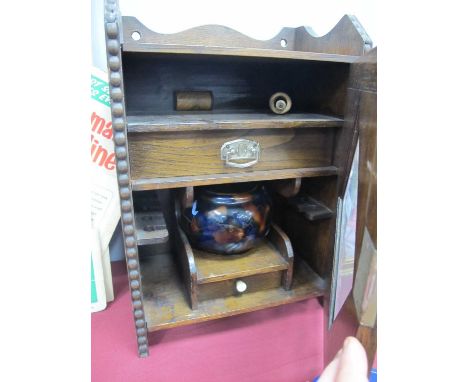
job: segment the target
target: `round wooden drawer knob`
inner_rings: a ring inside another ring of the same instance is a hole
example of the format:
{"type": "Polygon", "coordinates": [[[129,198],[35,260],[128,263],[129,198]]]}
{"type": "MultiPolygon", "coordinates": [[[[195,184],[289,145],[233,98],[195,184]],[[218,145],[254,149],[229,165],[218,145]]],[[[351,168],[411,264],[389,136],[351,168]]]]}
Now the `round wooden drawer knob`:
{"type": "Polygon", "coordinates": [[[244,293],[247,289],[247,285],[244,281],[240,280],[237,280],[235,285],[237,293],[244,293]]]}

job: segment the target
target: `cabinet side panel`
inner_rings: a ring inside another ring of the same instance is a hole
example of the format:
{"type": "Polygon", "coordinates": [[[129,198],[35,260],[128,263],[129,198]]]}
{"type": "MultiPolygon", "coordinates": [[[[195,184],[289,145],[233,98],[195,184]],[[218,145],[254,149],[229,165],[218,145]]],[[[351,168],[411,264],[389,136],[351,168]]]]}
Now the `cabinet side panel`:
{"type": "Polygon", "coordinates": [[[105,6],[105,25],[107,60],[109,80],[109,92],[111,99],[111,108],[116,166],[120,200],[122,231],[124,235],[124,244],[128,276],[132,299],[133,314],[137,336],[138,352],[141,358],[148,356],[148,344],[146,323],[143,307],[140,268],[137,245],[134,215],[134,210],[130,180],[126,127],[126,121],[121,56],[119,9],[115,1],[107,0],[105,6]]]}
{"type": "MultiPolygon", "coordinates": [[[[335,164],[340,166],[341,173],[340,190],[344,190],[349,174],[350,164],[347,159],[353,155],[346,148],[354,149],[359,141],[358,204],[356,222],[356,236],[354,264],[354,281],[353,290],[349,295],[344,305],[330,329],[328,329],[328,316],[331,297],[328,293],[325,297],[325,311],[324,358],[325,364],[331,361],[347,336],[355,336],[361,341],[367,352],[369,369],[372,365],[376,349],[376,316],[374,320],[368,320],[370,311],[365,309],[375,309],[375,303],[362,304],[367,298],[361,298],[356,302],[354,291],[357,280],[361,284],[366,284],[371,278],[376,279],[376,273],[371,274],[359,268],[364,266],[360,260],[361,251],[365,250],[363,243],[364,232],[368,232],[374,248],[377,249],[377,156],[376,152],[377,118],[377,91],[376,84],[377,62],[377,53],[375,49],[352,65],[350,83],[348,105],[348,114],[344,117],[348,124],[347,138],[341,142],[340,152],[335,154],[335,164]],[[362,320],[365,314],[366,320],[362,320]]],[[[369,290],[368,297],[372,295],[373,289],[365,288],[369,290]]],[[[370,269],[369,264],[364,264],[365,269],[370,269]]]]}

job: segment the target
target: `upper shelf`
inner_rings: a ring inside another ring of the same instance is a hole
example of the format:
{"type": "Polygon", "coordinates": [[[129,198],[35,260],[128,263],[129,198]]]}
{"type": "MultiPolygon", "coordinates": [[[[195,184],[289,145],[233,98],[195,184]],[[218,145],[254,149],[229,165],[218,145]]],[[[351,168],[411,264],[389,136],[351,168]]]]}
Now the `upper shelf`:
{"type": "Polygon", "coordinates": [[[209,112],[187,113],[180,112],[180,114],[145,116],[127,116],[128,128],[128,132],[147,132],[208,130],[223,129],[247,129],[280,128],[300,128],[315,127],[319,128],[340,127],[343,125],[343,120],[339,118],[319,114],[305,113],[294,113],[283,115],[277,115],[270,113],[217,113],[209,112]]]}
{"type": "Polygon", "coordinates": [[[229,56],[252,57],[276,58],[331,62],[350,63],[355,62],[360,56],[329,54],[310,52],[286,51],[279,50],[247,48],[225,47],[182,46],[178,45],[163,45],[147,43],[148,44],[128,44],[123,46],[123,51],[134,52],[171,53],[174,54],[193,54],[216,55],[229,56]]]}
{"type": "Polygon", "coordinates": [[[352,63],[372,47],[372,42],[355,16],[345,15],[331,31],[323,36],[317,37],[309,27],[283,28],[276,36],[269,40],[256,40],[227,27],[216,25],[207,25],[172,34],[162,34],[152,31],[134,17],[122,16],[123,32],[123,51],[132,52],[144,52],[186,54],[195,54],[260,57],[297,59],[301,60],[324,61],[347,63],[352,63]]]}

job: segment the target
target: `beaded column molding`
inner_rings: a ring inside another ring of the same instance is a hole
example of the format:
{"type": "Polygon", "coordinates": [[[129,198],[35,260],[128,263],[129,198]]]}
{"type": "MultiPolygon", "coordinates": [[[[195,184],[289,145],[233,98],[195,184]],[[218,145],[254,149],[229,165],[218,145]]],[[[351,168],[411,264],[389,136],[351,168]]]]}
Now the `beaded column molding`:
{"type": "Polygon", "coordinates": [[[124,243],[128,275],[132,301],[134,322],[136,328],[139,357],[145,357],[149,356],[146,322],[143,307],[140,269],[136,236],[131,185],[130,180],[128,155],[125,106],[124,100],[123,81],[121,59],[120,26],[119,12],[116,0],[105,0],[105,25],[106,45],[111,104],[111,108],[115,153],[117,160],[116,167],[119,189],[121,213],[122,229],[124,236],[124,243]]]}

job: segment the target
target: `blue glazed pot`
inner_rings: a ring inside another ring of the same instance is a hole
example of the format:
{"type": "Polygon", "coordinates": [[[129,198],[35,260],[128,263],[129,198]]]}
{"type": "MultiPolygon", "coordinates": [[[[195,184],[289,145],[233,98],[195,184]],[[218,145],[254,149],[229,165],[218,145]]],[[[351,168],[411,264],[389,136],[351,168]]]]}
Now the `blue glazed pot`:
{"type": "Polygon", "coordinates": [[[193,206],[183,211],[182,218],[184,222],[183,226],[192,245],[196,248],[211,252],[222,254],[236,254],[245,252],[255,246],[257,240],[264,237],[269,232],[270,221],[271,200],[264,186],[253,183],[233,184],[196,188],[193,206]]]}

